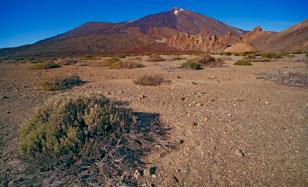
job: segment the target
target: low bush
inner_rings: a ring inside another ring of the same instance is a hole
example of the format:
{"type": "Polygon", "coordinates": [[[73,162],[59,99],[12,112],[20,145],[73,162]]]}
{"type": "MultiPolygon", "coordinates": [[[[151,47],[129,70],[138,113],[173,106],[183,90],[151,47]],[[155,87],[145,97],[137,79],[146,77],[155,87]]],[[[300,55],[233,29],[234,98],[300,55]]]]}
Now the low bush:
{"type": "Polygon", "coordinates": [[[78,75],[72,75],[71,76],[65,77],[53,77],[55,78],[50,77],[42,78],[44,79],[40,80],[36,83],[39,88],[44,90],[47,91],[56,91],[60,90],[69,89],[75,86],[78,86],[82,84],[83,82],[78,75]]]}
{"type": "Polygon", "coordinates": [[[48,62],[36,63],[32,65],[32,69],[36,70],[49,69],[57,68],[62,67],[58,64],[56,64],[50,61],[46,61],[48,62]]]}
{"type": "Polygon", "coordinates": [[[202,56],[198,59],[198,63],[204,66],[213,67],[219,67],[223,66],[223,63],[222,59],[216,59],[213,57],[209,55],[205,55],[203,56],[202,56]]]}
{"type": "Polygon", "coordinates": [[[222,52],[221,55],[231,56],[232,54],[232,52],[222,52]]]}
{"type": "Polygon", "coordinates": [[[111,69],[128,69],[139,68],[144,67],[144,65],[139,63],[127,61],[117,61],[119,62],[112,63],[110,66],[111,69]]]}
{"type": "Polygon", "coordinates": [[[153,62],[159,62],[167,60],[165,59],[159,55],[151,55],[150,57],[149,55],[148,61],[153,62]]]}
{"type": "Polygon", "coordinates": [[[113,102],[99,94],[90,94],[84,96],[78,95],[68,96],[68,95],[53,97],[46,101],[21,127],[19,131],[19,142],[18,149],[25,161],[29,162],[28,174],[34,175],[33,180],[37,180],[36,182],[47,180],[49,185],[62,185],[66,186],[70,184],[90,184],[96,186],[121,186],[130,184],[134,184],[133,172],[144,167],[141,158],[156,147],[165,148],[173,147],[166,138],[167,133],[167,129],[162,128],[158,119],[137,120],[137,114],[126,108],[118,106],[113,102]],[[53,180],[49,180],[51,176],[53,180]]]}
{"type": "Polygon", "coordinates": [[[202,66],[198,63],[197,63],[193,60],[188,60],[188,61],[182,64],[181,64],[180,68],[192,69],[197,70],[201,70],[202,68],[202,66]]]}
{"type": "Polygon", "coordinates": [[[267,58],[271,59],[274,58],[275,59],[284,57],[283,56],[283,55],[279,53],[271,52],[264,52],[266,53],[262,53],[260,54],[262,58],[267,58]]]}
{"type": "Polygon", "coordinates": [[[263,73],[258,75],[257,79],[261,79],[268,80],[272,81],[278,84],[290,86],[303,87],[308,87],[308,73],[304,71],[292,70],[294,71],[277,72],[279,73],[273,74],[267,73],[263,73]]]}
{"type": "Polygon", "coordinates": [[[239,60],[234,63],[234,65],[242,65],[247,66],[252,65],[251,61],[246,59],[242,59],[244,60],[239,60]]]}
{"type": "Polygon", "coordinates": [[[99,67],[109,67],[113,65],[115,63],[120,61],[120,59],[115,57],[111,58],[108,58],[101,61],[99,61],[91,62],[91,65],[99,67]]]}
{"type": "Polygon", "coordinates": [[[72,65],[77,63],[77,60],[71,59],[67,59],[63,60],[59,63],[62,65],[72,65]]]}
{"type": "Polygon", "coordinates": [[[143,75],[136,78],[133,82],[138,85],[147,86],[157,86],[164,82],[165,81],[163,77],[159,75],[153,75],[155,74],[151,75],[152,74],[148,75],[143,75]]]}

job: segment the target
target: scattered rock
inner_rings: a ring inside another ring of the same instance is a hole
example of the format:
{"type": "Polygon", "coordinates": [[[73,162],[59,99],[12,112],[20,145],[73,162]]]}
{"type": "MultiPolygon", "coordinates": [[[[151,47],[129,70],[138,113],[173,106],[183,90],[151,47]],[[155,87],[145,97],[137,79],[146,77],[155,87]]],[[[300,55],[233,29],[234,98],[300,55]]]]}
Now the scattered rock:
{"type": "Polygon", "coordinates": [[[139,179],[141,175],[141,174],[139,170],[135,170],[134,175],[133,173],[133,177],[136,179],[139,179]]]}
{"type": "Polygon", "coordinates": [[[144,94],[140,95],[139,99],[140,98],[141,99],[145,99],[146,97],[144,94]]]}
{"type": "Polygon", "coordinates": [[[234,150],[234,152],[235,154],[240,157],[244,157],[245,155],[241,149],[237,148],[234,150]]]}
{"type": "Polygon", "coordinates": [[[145,177],[151,177],[155,178],[156,176],[157,167],[154,166],[146,169],[144,169],[143,174],[145,177]]]}
{"type": "Polygon", "coordinates": [[[199,124],[197,122],[193,122],[193,126],[197,126],[199,124]]]}
{"type": "Polygon", "coordinates": [[[196,103],[196,106],[202,106],[204,105],[200,103],[196,103]]]}
{"type": "Polygon", "coordinates": [[[208,117],[204,117],[203,120],[205,122],[209,121],[208,120],[208,117]]]}
{"type": "Polygon", "coordinates": [[[187,99],[184,97],[179,98],[183,101],[185,101],[187,99]]]}
{"type": "Polygon", "coordinates": [[[263,102],[267,105],[269,104],[269,101],[267,101],[263,102]]]}

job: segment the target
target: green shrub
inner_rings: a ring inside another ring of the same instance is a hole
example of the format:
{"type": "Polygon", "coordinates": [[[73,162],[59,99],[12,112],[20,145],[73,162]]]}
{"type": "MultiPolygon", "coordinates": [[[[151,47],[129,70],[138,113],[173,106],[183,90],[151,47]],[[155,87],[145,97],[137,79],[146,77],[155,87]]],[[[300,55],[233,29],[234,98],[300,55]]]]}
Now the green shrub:
{"type": "Polygon", "coordinates": [[[50,180],[50,175],[55,176],[49,185],[56,184],[74,184],[90,183],[96,186],[117,186],[133,182],[133,178],[129,178],[134,171],[143,167],[142,158],[155,147],[167,148],[172,146],[168,141],[166,137],[166,130],[161,127],[158,119],[149,119],[142,121],[136,121],[138,115],[126,108],[118,106],[113,102],[99,94],[89,94],[87,95],[68,95],[52,97],[39,107],[36,111],[19,129],[19,138],[18,149],[22,156],[29,164],[28,174],[31,173],[39,184],[43,179],[50,180]]]}
{"type": "Polygon", "coordinates": [[[147,86],[157,86],[164,82],[165,81],[163,77],[159,75],[153,75],[155,74],[151,75],[152,74],[148,75],[143,75],[136,78],[133,82],[138,85],[147,86]]]}
{"type": "Polygon", "coordinates": [[[202,66],[198,63],[194,62],[196,61],[192,59],[193,60],[188,60],[188,61],[182,64],[181,64],[180,68],[185,68],[197,70],[201,70],[202,68],[202,66]]]}
{"type": "Polygon", "coordinates": [[[80,78],[80,77],[76,75],[71,75],[73,76],[63,77],[53,77],[55,78],[48,77],[44,78],[41,80],[37,82],[37,86],[42,89],[46,91],[56,91],[60,90],[69,89],[75,86],[78,86],[82,84],[83,82],[80,78]]]}
{"type": "Polygon", "coordinates": [[[32,69],[36,70],[49,69],[57,68],[61,67],[61,66],[52,62],[46,61],[48,62],[36,63],[32,65],[32,69]]]}
{"type": "Polygon", "coordinates": [[[119,62],[112,63],[110,66],[111,69],[128,69],[139,68],[144,67],[144,65],[139,63],[127,61],[117,61],[119,62]]]}
{"type": "Polygon", "coordinates": [[[251,61],[246,59],[242,59],[244,60],[239,60],[234,63],[234,65],[244,65],[245,66],[252,65],[251,61]]]}
{"type": "Polygon", "coordinates": [[[165,59],[159,55],[151,55],[150,57],[149,55],[148,61],[153,62],[159,62],[167,60],[165,59]]]}

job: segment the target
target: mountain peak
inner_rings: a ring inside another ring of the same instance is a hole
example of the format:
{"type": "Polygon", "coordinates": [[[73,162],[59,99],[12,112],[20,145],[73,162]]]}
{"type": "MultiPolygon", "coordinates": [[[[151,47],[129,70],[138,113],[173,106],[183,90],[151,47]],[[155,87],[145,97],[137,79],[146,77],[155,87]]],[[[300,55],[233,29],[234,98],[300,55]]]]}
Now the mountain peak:
{"type": "Polygon", "coordinates": [[[173,8],[172,10],[174,14],[174,15],[178,15],[179,14],[183,11],[185,10],[181,8],[173,8]]]}

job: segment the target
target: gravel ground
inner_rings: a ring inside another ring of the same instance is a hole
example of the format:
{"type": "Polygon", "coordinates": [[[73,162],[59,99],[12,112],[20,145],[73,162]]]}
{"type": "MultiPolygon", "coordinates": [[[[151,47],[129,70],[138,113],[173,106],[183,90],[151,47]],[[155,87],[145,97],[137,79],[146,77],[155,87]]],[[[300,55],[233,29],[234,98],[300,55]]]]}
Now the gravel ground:
{"type": "MultiPolygon", "coordinates": [[[[150,113],[159,113],[164,124],[171,128],[171,140],[180,143],[177,148],[164,153],[154,152],[144,159],[148,166],[158,168],[153,175],[138,178],[140,185],[173,186],[308,186],[308,168],[307,164],[308,116],[308,89],[278,85],[270,81],[256,79],[256,75],[264,72],[275,73],[282,70],[296,68],[307,68],[303,62],[282,61],[268,62],[254,62],[253,66],[245,67],[232,65],[235,59],[227,61],[224,67],[216,68],[206,68],[198,71],[184,70],[177,68],[184,60],[157,62],[148,62],[144,56],[141,61],[146,67],[138,69],[122,70],[107,69],[102,67],[82,66],[78,64],[47,70],[30,70],[31,64],[0,64],[0,133],[1,137],[0,166],[1,176],[11,181],[21,180],[18,172],[22,165],[17,159],[16,150],[18,126],[28,117],[37,106],[50,96],[64,92],[90,92],[101,93],[112,99],[126,101],[134,111],[150,113]],[[39,90],[35,87],[35,81],[40,79],[46,75],[52,76],[65,74],[77,74],[88,83],[67,91],[55,92],[47,92],[39,90]],[[168,81],[159,86],[153,87],[136,86],[132,81],[135,77],[147,73],[154,73],[164,76],[168,81]]],[[[188,59],[193,56],[183,56],[188,59]]]]}

